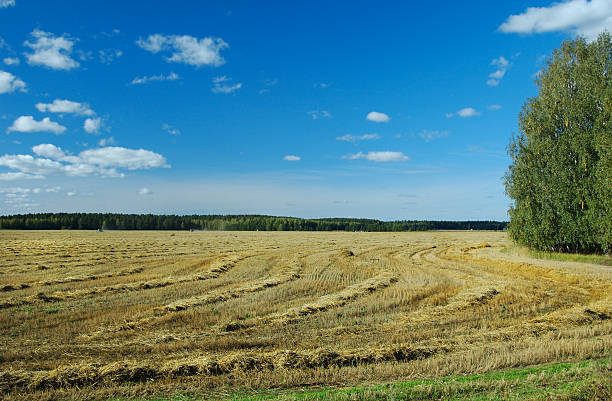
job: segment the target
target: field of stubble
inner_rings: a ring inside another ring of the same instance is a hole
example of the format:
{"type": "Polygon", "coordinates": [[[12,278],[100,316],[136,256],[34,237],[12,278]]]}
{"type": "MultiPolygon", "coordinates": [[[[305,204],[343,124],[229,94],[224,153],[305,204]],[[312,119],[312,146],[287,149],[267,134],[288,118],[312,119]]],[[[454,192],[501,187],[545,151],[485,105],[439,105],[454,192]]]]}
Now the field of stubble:
{"type": "Polygon", "coordinates": [[[3,231],[0,239],[0,399],[74,399],[143,396],[154,394],[195,393],[218,397],[238,391],[315,386],[347,386],[482,372],[563,361],[577,361],[611,355],[612,345],[612,267],[534,259],[520,253],[506,251],[510,243],[505,233],[489,232],[365,233],[256,232],[153,232],[3,231]]]}

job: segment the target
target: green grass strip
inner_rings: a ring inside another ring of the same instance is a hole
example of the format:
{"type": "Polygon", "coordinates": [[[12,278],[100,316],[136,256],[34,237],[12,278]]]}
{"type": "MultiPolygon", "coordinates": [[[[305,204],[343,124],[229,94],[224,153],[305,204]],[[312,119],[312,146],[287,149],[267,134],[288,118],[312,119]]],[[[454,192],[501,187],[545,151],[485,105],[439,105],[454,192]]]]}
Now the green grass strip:
{"type": "MultiPolygon", "coordinates": [[[[343,401],[398,400],[413,401],[443,399],[447,401],[462,400],[470,401],[525,400],[533,401],[556,400],[579,400],[589,401],[612,400],[612,357],[572,363],[562,363],[465,376],[456,376],[433,379],[418,380],[389,384],[336,389],[277,390],[243,393],[236,393],[229,397],[220,398],[226,401],[266,401],[270,400],[289,401],[309,401],[330,400],[343,401]]],[[[194,401],[216,399],[210,396],[190,395],[183,394],[167,398],[157,398],[137,399],[141,401],[194,401]]],[[[113,399],[107,401],[119,401],[125,399],[113,399]]]]}
{"type": "Polygon", "coordinates": [[[573,262],[588,263],[608,266],[612,266],[612,256],[593,254],[576,254],[553,252],[540,251],[516,246],[510,246],[502,249],[503,253],[521,253],[526,254],[534,258],[539,259],[560,261],[573,262]]]}

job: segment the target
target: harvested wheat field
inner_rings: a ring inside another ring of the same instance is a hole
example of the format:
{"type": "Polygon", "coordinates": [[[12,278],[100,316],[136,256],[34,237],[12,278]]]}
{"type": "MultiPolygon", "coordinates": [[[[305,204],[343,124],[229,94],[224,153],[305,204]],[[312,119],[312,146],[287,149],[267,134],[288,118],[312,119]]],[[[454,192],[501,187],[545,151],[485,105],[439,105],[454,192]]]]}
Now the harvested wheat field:
{"type": "Polygon", "coordinates": [[[534,259],[523,253],[508,250],[511,244],[503,232],[362,233],[254,232],[134,232],[12,231],[0,231],[0,399],[96,399],[193,393],[219,399],[239,391],[317,386],[338,387],[485,372],[541,364],[608,357],[612,349],[612,267],[602,265],[534,259]]]}

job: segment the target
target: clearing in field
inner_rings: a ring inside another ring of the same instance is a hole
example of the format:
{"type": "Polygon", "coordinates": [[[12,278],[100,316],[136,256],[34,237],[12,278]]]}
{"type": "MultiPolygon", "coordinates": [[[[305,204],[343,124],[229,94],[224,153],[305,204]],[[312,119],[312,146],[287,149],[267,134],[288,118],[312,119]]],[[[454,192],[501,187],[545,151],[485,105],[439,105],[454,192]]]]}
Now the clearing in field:
{"type": "Polygon", "coordinates": [[[604,265],[535,259],[506,250],[510,244],[504,232],[367,233],[247,232],[54,232],[0,231],[0,398],[40,399],[145,396],[152,394],[196,393],[218,398],[239,391],[312,386],[346,386],[488,372],[539,364],[608,357],[612,349],[612,268],[604,265]]]}

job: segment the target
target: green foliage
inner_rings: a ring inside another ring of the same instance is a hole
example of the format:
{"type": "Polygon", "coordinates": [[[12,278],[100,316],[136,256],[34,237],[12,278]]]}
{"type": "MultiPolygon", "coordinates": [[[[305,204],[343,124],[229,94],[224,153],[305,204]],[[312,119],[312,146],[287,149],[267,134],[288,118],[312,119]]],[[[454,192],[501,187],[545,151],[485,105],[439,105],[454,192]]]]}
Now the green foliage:
{"type": "Polygon", "coordinates": [[[510,221],[508,229],[510,237],[519,244],[540,250],[570,252],[610,252],[612,245],[612,88],[610,80],[612,61],[612,42],[609,34],[603,33],[596,41],[589,43],[580,38],[572,41],[565,41],[560,48],[554,51],[536,82],[539,92],[537,96],[528,100],[519,116],[519,134],[512,139],[509,148],[512,164],[505,177],[506,193],[515,202],[509,211],[510,221]]]}
{"type": "Polygon", "coordinates": [[[9,229],[84,229],[94,230],[102,227],[103,230],[210,230],[263,231],[360,231],[379,232],[402,231],[452,230],[502,230],[506,228],[507,222],[485,221],[396,221],[388,222],[371,219],[341,218],[311,219],[255,215],[151,215],[96,213],[42,213],[20,215],[0,216],[0,228],[9,229]]]}

